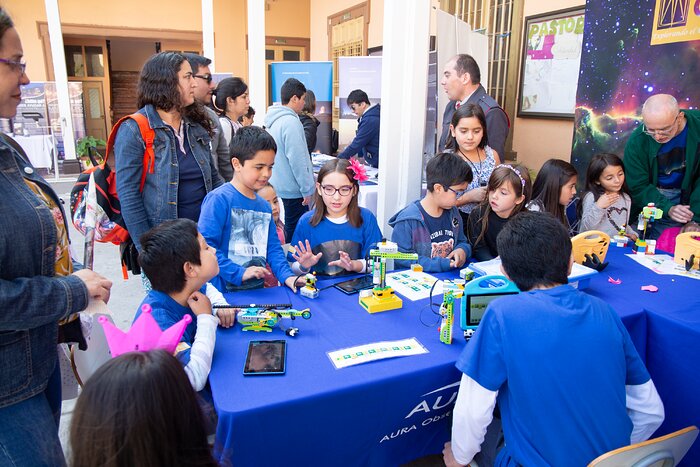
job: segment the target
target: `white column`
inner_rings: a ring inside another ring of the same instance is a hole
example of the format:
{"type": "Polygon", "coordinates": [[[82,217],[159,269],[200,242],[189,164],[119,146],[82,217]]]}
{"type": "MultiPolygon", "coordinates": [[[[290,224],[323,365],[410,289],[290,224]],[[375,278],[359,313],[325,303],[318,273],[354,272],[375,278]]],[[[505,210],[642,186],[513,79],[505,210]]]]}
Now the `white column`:
{"type": "Polygon", "coordinates": [[[213,0],[202,0],[201,4],[202,8],[203,55],[211,60],[211,64],[209,66],[211,72],[215,74],[215,57],[214,34],[214,23],[213,0]]]}
{"type": "Polygon", "coordinates": [[[248,80],[250,104],[256,111],[255,120],[256,124],[262,126],[265,116],[267,106],[265,100],[265,90],[266,86],[265,75],[265,0],[247,0],[247,4],[248,26],[247,30],[248,36],[248,80]]]}
{"type": "Polygon", "coordinates": [[[386,236],[390,239],[389,218],[404,206],[420,197],[421,187],[423,148],[426,112],[430,12],[430,0],[415,0],[408,2],[400,0],[384,0],[384,20],[381,97],[379,193],[377,210],[379,226],[386,236]]]}
{"type": "Polygon", "coordinates": [[[62,132],[65,154],[66,159],[76,160],[76,154],[75,141],[71,113],[66,64],[58,4],[58,0],[45,0],[45,4],[50,38],[51,50],[57,94],[60,119],[60,124],[62,132]]]}

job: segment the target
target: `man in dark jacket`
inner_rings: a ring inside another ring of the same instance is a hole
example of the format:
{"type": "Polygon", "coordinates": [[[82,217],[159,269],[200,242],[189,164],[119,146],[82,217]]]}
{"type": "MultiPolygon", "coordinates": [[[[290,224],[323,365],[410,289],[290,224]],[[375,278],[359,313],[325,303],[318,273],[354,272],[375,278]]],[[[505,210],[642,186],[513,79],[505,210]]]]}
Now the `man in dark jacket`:
{"type": "Polygon", "coordinates": [[[469,103],[476,104],[480,106],[484,112],[486,119],[486,131],[488,139],[488,145],[498,153],[502,160],[505,156],[504,149],[509,130],[509,123],[507,115],[495,100],[487,94],[485,89],[480,83],[480,69],[474,58],[466,54],[459,54],[448,61],[444,69],[441,84],[450,100],[445,109],[443,120],[443,126],[437,152],[442,152],[445,147],[451,121],[457,107],[469,103]]]}
{"type": "Polygon", "coordinates": [[[700,111],[696,110],[681,109],[673,96],[665,94],[657,94],[648,98],[642,108],[643,125],[639,125],[632,133],[625,147],[624,158],[626,182],[630,190],[632,199],[631,222],[635,222],[637,213],[650,202],[663,210],[663,219],[652,224],[653,234],[657,238],[664,228],[683,225],[693,220],[700,222],[700,111]]]}
{"type": "Polygon", "coordinates": [[[356,154],[362,156],[366,162],[376,168],[379,166],[379,152],[380,108],[379,104],[371,105],[367,95],[363,90],[354,90],[348,95],[347,102],[354,114],[358,116],[358,126],[356,135],[352,142],[342,153],[338,155],[339,158],[348,159],[356,154]]]}

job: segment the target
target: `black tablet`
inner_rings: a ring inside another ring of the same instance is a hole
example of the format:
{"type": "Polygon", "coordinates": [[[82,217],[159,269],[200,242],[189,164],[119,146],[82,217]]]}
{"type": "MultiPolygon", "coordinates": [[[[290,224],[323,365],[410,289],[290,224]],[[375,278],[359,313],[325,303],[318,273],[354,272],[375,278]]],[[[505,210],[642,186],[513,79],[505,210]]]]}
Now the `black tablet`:
{"type": "Polygon", "coordinates": [[[244,375],[280,375],[285,373],[286,369],[286,340],[255,340],[249,342],[247,354],[244,369],[244,375]]]}
{"type": "Polygon", "coordinates": [[[360,290],[371,288],[373,287],[373,279],[371,275],[365,275],[358,278],[353,279],[337,283],[333,286],[346,294],[351,295],[358,292],[360,290]]]}

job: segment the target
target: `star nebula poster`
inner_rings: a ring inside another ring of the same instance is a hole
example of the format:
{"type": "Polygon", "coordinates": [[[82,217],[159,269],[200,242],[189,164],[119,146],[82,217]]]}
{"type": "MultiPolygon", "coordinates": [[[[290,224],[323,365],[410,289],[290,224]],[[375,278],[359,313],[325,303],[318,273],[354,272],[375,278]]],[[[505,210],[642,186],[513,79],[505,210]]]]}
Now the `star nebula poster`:
{"type": "MultiPolygon", "coordinates": [[[[626,142],[632,132],[641,122],[641,108],[645,100],[653,94],[666,93],[675,96],[681,108],[697,109],[700,102],[700,40],[688,40],[651,46],[652,33],[655,29],[655,18],[664,18],[663,12],[671,9],[679,15],[674,23],[676,28],[687,28],[700,14],[695,11],[694,1],[665,0],[622,0],[614,2],[589,1],[586,5],[584,36],[577,93],[572,156],[572,163],[583,177],[592,155],[601,152],[611,152],[622,156],[626,142]]],[[[672,28],[665,27],[667,32],[672,32],[672,28]]]]}

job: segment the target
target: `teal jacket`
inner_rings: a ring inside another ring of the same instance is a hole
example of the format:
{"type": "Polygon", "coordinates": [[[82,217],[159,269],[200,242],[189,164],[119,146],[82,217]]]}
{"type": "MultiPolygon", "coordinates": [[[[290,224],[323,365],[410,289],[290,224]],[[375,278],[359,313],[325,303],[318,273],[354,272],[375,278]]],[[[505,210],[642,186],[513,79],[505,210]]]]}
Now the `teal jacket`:
{"type": "MultiPolygon", "coordinates": [[[[649,203],[653,203],[663,210],[663,217],[668,219],[668,212],[672,205],[657,189],[658,179],[657,153],[661,145],[650,136],[643,133],[641,124],[633,132],[626,145],[624,153],[625,174],[627,183],[632,195],[632,206],[631,219],[635,219],[641,209],[649,203]]],[[[700,110],[693,110],[681,109],[685,116],[688,130],[686,150],[686,170],[682,185],[682,203],[689,205],[694,214],[693,221],[700,222],[700,110]]]]}

